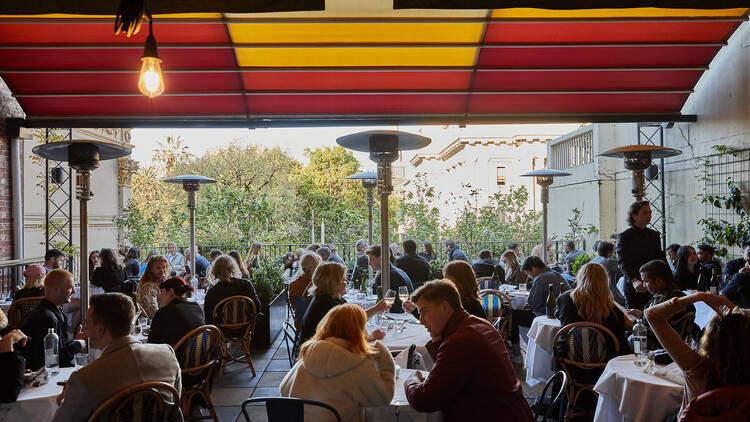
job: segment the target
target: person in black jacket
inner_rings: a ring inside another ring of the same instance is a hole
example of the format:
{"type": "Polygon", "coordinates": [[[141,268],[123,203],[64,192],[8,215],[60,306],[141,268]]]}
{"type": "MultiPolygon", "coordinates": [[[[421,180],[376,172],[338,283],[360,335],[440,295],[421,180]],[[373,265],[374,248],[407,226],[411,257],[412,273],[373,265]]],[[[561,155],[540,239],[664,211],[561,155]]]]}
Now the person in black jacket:
{"type": "Polygon", "coordinates": [[[465,254],[458,246],[454,241],[448,239],[443,241],[443,244],[448,255],[448,261],[458,260],[462,260],[468,262],[470,262],[465,254]]]}
{"type": "Polygon", "coordinates": [[[140,273],[140,250],[136,247],[132,247],[128,251],[124,268],[126,274],[126,278],[135,278],[139,277],[140,273]]]}
{"type": "Polygon", "coordinates": [[[418,253],[419,257],[420,256],[429,262],[433,261],[438,258],[437,257],[433,249],[433,246],[431,242],[423,242],[423,251],[418,253]]]}
{"type": "MultiPolygon", "coordinates": [[[[22,388],[24,382],[25,360],[18,352],[14,346],[24,347],[28,339],[26,335],[21,331],[16,329],[9,332],[0,338],[0,381],[0,403],[5,403],[14,402],[17,398],[22,388]]],[[[4,313],[0,309],[0,329],[4,328],[7,324],[7,319],[4,313]]]]}
{"type": "Polygon", "coordinates": [[[45,299],[23,318],[18,328],[30,338],[21,352],[27,362],[27,367],[34,371],[44,366],[44,337],[48,334],[48,330],[52,328],[59,338],[59,367],[73,367],[75,354],[81,352],[85,346],[85,334],[79,329],[72,341],[68,341],[68,322],[66,316],[62,311],[61,306],[69,302],[74,290],[73,276],[70,272],[60,269],[56,269],[49,272],[45,278],[45,299]]]}
{"type": "MultiPolygon", "coordinates": [[[[312,277],[312,286],[310,290],[313,297],[302,319],[302,329],[296,344],[300,346],[314,335],[318,324],[328,312],[336,306],[347,302],[342,296],[346,293],[347,282],[345,278],[346,268],[343,264],[332,262],[322,262],[315,270],[312,277]]],[[[377,313],[387,310],[386,303],[382,300],[373,307],[366,310],[368,320],[377,313]]],[[[376,334],[373,339],[382,339],[382,335],[376,334]]]]}
{"type": "Polygon", "coordinates": [[[369,260],[365,252],[368,246],[368,240],[362,239],[355,242],[356,257],[356,261],[355,266],[353,269],[351,279],[355,287],[359,288],[361,285],[366,272],[369,265],[369,260]]]}
{"type": "MultiPolygon", "coordinates": [[[[492,252],[488,249],[484,249],[479,252],[479,259],[474,261],[472,264],[472,268],[477,278],[486,277],[492,277],[496,271],[496,267],[500,264],[493,260],[492,252]]],[[[501,275],[498,270],[498,276],[501,284],[505,281],[505,271],[501,275]]]]}
{"type": "Polygon", "coordinates": [[[168,344],[174,348],[178,341],[184,336],[194,329],[205,325],[204,311],[199,304],[186,300],[188,293],[194,290],[182,277],[172,277],[161,283],[158,298],[160,306],[152,321],[148,338],[148,343],[168,344]]]}
{"type": "MultiPolygon", "coordinates": [[[[366,252],[373,271],[378,271],[373,280],[373,294],[377,294],[378,290],[381,286],[381,274],[379,270],[381,267],[381,250],[380,245],[373,245],[368,248],[366,252]]],[[[399,287],[406,286],[410,295],[414,290],[413,285],[405,272],[399,268],[391,265],[389,275],[390,273],[389,289],[398,293],[399,287]]],[[[403,312],[401,299],[397,295],[393,304],[388,312],[395,313],[399,313],[403,312]]],[[[382,291],[384,297],[387,291],[382,291]]]]}
{"type": "Polygon", "coordinates": [[[431,270],[429,262],[422,257],[416,254],[417,243],[412,239],[408,239],[403,242],[404,256],[397,259],[394,265],[404,271],[408,276],[414,289],[418,288],[420,286],[425,282],[431,280],[431,270]]]}
{"type": "Polygon", "coordinates": [[[660,233],[647,227],[651,219],[651,209],[648,201],[639,201],[631,204],[628,213],[627,221],[630,227],[618,235],[616,246],[616,250],[619,266],[625,277],[624,290],[627,307],[642,310],[650,300],[651,296],[639,272],[640,267],[651,260],[660,260],[666,262],[666,256],[661,247],[660,233]]]}
{"type": "Polygon", "coordinates": [[[218,282],[206,292],[204,306],[205,320],[206,324],[216,324],[220,321],[214,321],[213,316],[213,312],[216,305],[222,300],[228,297],[238,295],[247,297],[251,299],[255,305],[255,310],[256,314],[261,312],[261,303],[258,297],[255,289],[253,283],[248,280],[240,278],[241,274],[239,267],[234,259],[228,255],[222,255],[214,261],[212,268],[212,278],[218,282]]]}
{"type": "Polygon", "coordinates": [[[746,271],[744,272],[739,272],[732,277],[722,291],[721,295],[726,297],[734,303],[735,305],[745,309],[750,308],[750,271],[746,271]]]}
{"type": "Polygon", "coordinates": [[[25,279],[25,283],[23,288],[16,291],[13,297],[13,301],[24,298],[44,296],[44,286],[43,281],[46,274],[44,267],[39,264],[31,264],[22,272],[25,279]]]}
{"type": "Polygon", "coordinates": [[[105,292],[121,292],[122,283],[127,279],[125,271],[120,263],[114,250],[107,248],[103,248],[100,253],[101,261],[101,266],[95,269],[91,283],[95,286],[103,288],[105,292]]]}
{"type": "Polygon", "coordinates": [[[744,256],[750,255],[750,239],[748,239],[743,242],[742,247],[742,251],[743,257],[728,261],[724,267],[723,274],[723,282],[725,286],[733,275],[737,274],[739,270],[746,266],[746,262],[744,256]]]}

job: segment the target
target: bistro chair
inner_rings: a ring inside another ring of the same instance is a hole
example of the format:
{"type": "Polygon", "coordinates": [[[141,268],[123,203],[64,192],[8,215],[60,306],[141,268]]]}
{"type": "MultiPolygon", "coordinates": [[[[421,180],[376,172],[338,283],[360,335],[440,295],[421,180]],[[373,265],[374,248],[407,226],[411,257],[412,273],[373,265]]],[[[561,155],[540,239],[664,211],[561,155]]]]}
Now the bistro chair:
{"type": "Polygon", "coordinates": [[[283,324],[283,333],[289,361],[291,368],[294,364],[294,361],[298,355],[297,350],[296,344],[298,332],[290,321],[286,320],[283,324]]]}
{"type": "Polygon", "coordinates": [[[499,286],[498,280],[491,277],[481,277],[477,279],[477,281],[479,290],[497,290],[499,286]]]}
{"type": "Polygon", "coordinates": [[[182,369],[182,381],[181,404],[182,411],[187,420],[204,419],[212,419],[218,422],[217,416],[213,407],[210,395],[212,384],[212,377],[214,369],[219,363],[222,355],[222,332],[214,325],[204,325],[193,330],[180,339],[174,347],[175,353],[182,369]],[[190,410],[193,404],[193,400],[196,396],[208,409],[210,416],[202,416],[192,417],[190,410]]]}
{"type": "Polygon", "coordinates": [[[294,296],[290,299],[292,299],[292,307],[294,308],[295,324],[296,329],[300,330],[302,326],[302,322],[305,313],[311,301],[311,297],[294,296]]]}
{"type": "Polygon", "coordinates": [[[246,296],[237,295],[225,298],[216,304],[212,313],[212,319],[222,332],[223,351],[220,361],[219,379],[221,379],[226,365],[237,362],[244,362],[248,364],[254,377],[256,375],[250,355],[251,340],[254,332],[257,314],[255,303],[246,296]],[[231,344],[238,344],[242,350],[242,355],[236,358],[231,355],[231,344]]]}
{"type": "Polygon", "coordinates": [[[565,409],[565,394],[568,387],[568,375],[563,371],[557,371],[547,381],[541,393],[533,405],[531,406],[534,413],[534,421],[546,422],[549,420],[560,422],[563,420],[565,409]],[[549,397],[546,395],[549,389],[549,397]]]}
{"type": "Polygon", "coordinates": [[[498,330],[505,340],[510,339],[510,332],[512,324],[511,299],[504,293],[498,290],[488,290],[479,291],[479,297],[488,319],[498,330]]]}
{"type": "Polygon", "coordinates": [[[44,298],[44,296],[40,296],[36,297],[30,297],[14,300],[11,305],[8,311],[8,327],[17,328],[25,316],[27,314],[37,306],[44,298]]]}
{"type": "Polygon", "coordinates": [[[176,405],[179,398],[179,393],[172,385],[162,382],[146,382],[129,387],[117,393],[98,407],[87,421],[90,422],[98,421],[117,422],[128,422],[132,421],[147,422],[160,422],[172,420],[182,420],[181,414],[174,415],[180,412],[180,407],[176,405]]]}
{"type": "MultiPolygon", "coordinates": [[[[268,422],[305,422],[305,406],[313,406],[319,408],[324,413],[333,415],[337,422],[341,422],[341,418],[336,409],[329,405],[318,401],[306,400],[296,398],[276,397],[262,397],[246,400],[242,405],[242,412],[246,422],[251,422],[246,407],[253,403],[264,403],[265,405],[268,422]]],[[[312,418],[307,420],[316,420],[312,418]]]]}
{"type": "Polygon", "coordinates": [[[591,414],[595,406],[577,406],[583,392],[590,392],[595,399],[598,395],[593,387],[609,361],[619,353],[619,344],[616,337],[609,329],[602,325],[589,322],[577,322],[562,327],[555,336],[553,342],[553,369],[557,371],[561,370],[565,372],[569,379],[567,395],[568,405],[565,414],[565,420],[569,420],[575,416],[591,414]]]}

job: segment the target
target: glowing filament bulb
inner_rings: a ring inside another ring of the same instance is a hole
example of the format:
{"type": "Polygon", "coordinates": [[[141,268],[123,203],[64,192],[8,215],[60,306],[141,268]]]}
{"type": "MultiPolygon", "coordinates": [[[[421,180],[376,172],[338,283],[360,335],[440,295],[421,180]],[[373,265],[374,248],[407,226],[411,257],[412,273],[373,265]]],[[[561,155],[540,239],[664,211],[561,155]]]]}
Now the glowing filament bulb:
{"type": "Polygon", "coordinates": [[[141,93],[150,98],[154,98],[160,95],[164,92],[164,82],[160,65],[161,59],[154,57],[145,56],[141,58],[142,62],[138,83],[138,88],[141,93]]]}

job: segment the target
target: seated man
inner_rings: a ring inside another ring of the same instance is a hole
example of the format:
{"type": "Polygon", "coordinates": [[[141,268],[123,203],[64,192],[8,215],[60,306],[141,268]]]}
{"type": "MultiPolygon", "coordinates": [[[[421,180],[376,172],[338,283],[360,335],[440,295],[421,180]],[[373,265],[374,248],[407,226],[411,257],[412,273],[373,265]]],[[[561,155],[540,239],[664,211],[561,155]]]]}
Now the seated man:
{"type": "Polygon", "coordinates": [[[442,411],[443,420],[447,422],[484,420],[491,414],[494,421],[532,421],[531,411],[522,393],[521,385],[515,374],[502,338],[494,327],[485,320],[469,314],[462,308],[459,293],[452,283],[442,280],[427,282],[410,297],[420,312],[420,319],[433,338],[426,346],[434,362],[434,366],[425,380],[418,371],[404,382],[405,391],[409,404],[416,410],[422,412],[442,411]]]}
{"type": "Polygon", "coordinates": [[[733,302],[735,305],[745,309],[750,308],[750,271],[742,271],[744,272],[739,272],[732,277],[722,291],[721,294],[733,302]]]}
{"type": "Polygon", "coordinates": [[[578,257],[585,254],[585,252],[581,250],[576,248],[575,242],[572,240],[566,240],[564,243],[564,250],[566,254],[565,261],[567,268],[567,273],[569,274],[571,273],[572,265],[578,257]]]}
{"type": "Polygon", "coordinates": [[[54,269],[47,274],[44,281],[45,289],[45,298],[30,312],[24,318],[20,324],[19,329],[29,337],[25,347],[20,350],[26,361],[26,367],[34,371],[45,365],[44,348],[44,338],[47,334],[51,327],[58,336],[59,346],[59,367],[74,367],[74,355],[84,350],[86,335],[79,330],[72,341],[68,340],[69,325],[66,315],[61,309],[62,305],[69,303],[74,290],[74,282],[72,273],[62,269],[54,269]]]}
{"type": "MultiPolygon", "coordinates": [[[[484,249],[479,252],[479,259],[474,261],[472,264],[472,268],[475,272],[476,278],[485,277],[492,277],[496,270],[496,268],[499,264],[495,261],[494,262],[493,256],[491,251],[487,249],[484,249]]],[[[500,278],[503,282],[505,278],[503,273],[502,275],[498,274],[498,278],[500,278]]]]}
{"type": "Polygon", "coordinates": [[[121,293],[106,293],[91,297],[86,319],[87,331],[92,346],[102,350],[102,356],[72,374],[62,394],[62,403],[55,413],[53,422],[70,421],[86,421],[93,412],[108,399],[123,389],[145,382],[160,381],[173,385],[177,391],[181,392],[181,376],[180,367],[171,346],[163,344],[141,344],[137,338],[130,336],[135,309],[132,300],[121,293]]]}
{"type": "MultiPolygon", "coordinates": [[[[673,275],[667,263],[661,260],[652,260],[641,266],[639,270],[648,290],[653,296],[651,300],[646,304],[644,310],[656,305],[660,304],[672,298],[686,296],[674,282],[673,275]]],[[[680,312],[675,313],[668,321],[679,335],[684,339],[691,335],[696,310],[692,304],[687,306],[680,312]]],[[[648,335],[648,349],[653,350],[663,348],[649,326],[648,335]]],[[[628,313],[642,319],[643,324],[648,327],[648,321],[643,316],[643,311],[635,309],[629,309],[628,313]]]]}
{"type": "Polygon", "coordinates": [[[546,305],[549,293],[549,285],[552,284],[553,295],[556,299],[563,292],[569,290],[570,287],[563,276],[544,265],[543,261],[538,257],[531,255],[524,260],[521,269],[527,273],[532,279],[532,283],[529,293],[528,301],[524,308],[512,311],[512,322],[510,338],[511,342],[511,355],[514,361],[521,361],[519,326],[530,327],[535,317],[546,314],[546,305]]]}
{"type": "Polygon", "coordinates": [[[362,285],[362,281],[369,265],[369,261],[365,252],[368,246],[367,240],[362,239],[355,242],[356,258],[356,262],[351,275],[352,281],[354,285],[358,287],[362,285]]]}
{"type": "Polygon", "coordinates": [[[743,272],[750,270],[750,266],[746,264],[746,257],[750,256],[750,239],[743,241],[742,248],[742,252],[743,256],[739,258],[730,261],[725,264],[723,272],[723,277],[724,283],[728,283],[732,276],[736,274],[742,270],[743,272]],[[744,270],[743,268],[748,268],[744,270]]]}
{"type": "MultiPolygon", "coordinates": [[[[395,313],[402,313],[402,304],[398,294],[398,288],[405,285],[410,295],[414,290],[411,281],[404,271],[392,265],[390,267],[390,289],[396,292],[397,295],[393,304],[388,312],[395,313]]],[[[378,271],[381,267],[381,250],[380,245],[372,245],[365,251],[373,270],[378,272],[374,279],[373,288],[373,293],[377,295],[377,290],[381,284],[381,273],[378,271]]],[[[381,295],[385,296],[386,292],[384,290],[381,295]]]]}
{"type": "Polygon", "coordinates": [[[431,270],[429,262],[425,259],[417,254],[417,245],[415,241],[411,239],[408,239],[403,242],[404,255],[396,260],[394,265],[404,271],[412,283],[413,288],[417,288],[427,281],[431,279],[431,270]]]}

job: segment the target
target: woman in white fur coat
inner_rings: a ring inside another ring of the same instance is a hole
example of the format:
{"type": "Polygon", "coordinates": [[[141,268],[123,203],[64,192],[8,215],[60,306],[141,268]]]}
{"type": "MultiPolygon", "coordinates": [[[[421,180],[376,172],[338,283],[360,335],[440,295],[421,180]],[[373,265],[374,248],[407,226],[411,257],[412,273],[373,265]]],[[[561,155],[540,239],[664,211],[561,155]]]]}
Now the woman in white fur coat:
{"type": "MultiPolygon", "coordinates": [[[[363,408],[388,405],[393,398],[395,385],[395,366],[392,356],[386,347],[378,341],[372,347],[367,343],[366,312],[355,304],[344,304],[335,307],[328,312],[318,325],[315,335],[301,346],[300,355],[297,362],[281,382],[280,389],[282,396],[318,401],[328,404],[335,408],[343,421],[364,421],[363,408]]],[[[317,421],[336,421],[331,412],[307,405],[305,417],[317,421]]]]}

